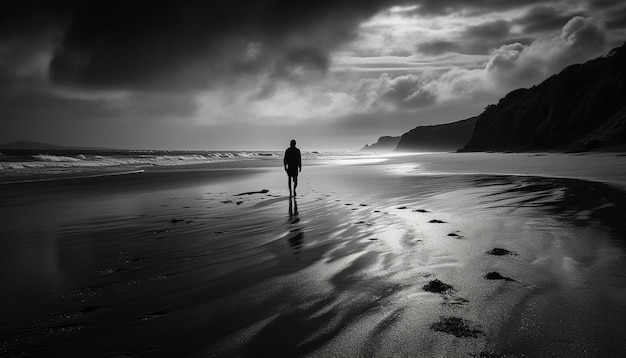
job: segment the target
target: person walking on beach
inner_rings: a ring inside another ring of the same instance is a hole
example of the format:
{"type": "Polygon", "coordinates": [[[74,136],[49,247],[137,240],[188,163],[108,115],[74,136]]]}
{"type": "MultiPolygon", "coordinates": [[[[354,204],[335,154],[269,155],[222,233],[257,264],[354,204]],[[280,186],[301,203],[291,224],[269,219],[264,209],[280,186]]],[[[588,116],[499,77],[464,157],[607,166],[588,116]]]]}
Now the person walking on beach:
{"type": "Polygon", "coordinates": [[[284,168],[288,176],[288,184],[290,196],[296,196],[296,189],[298,182],[298,174],[301,170],[301,155],[300,151],[296,146],[296,141],[291,139],[290,147],[286,149],[284,157],[284,168]],[[293,195],[292,195],[291,182],[293,179],[293,195]]]}

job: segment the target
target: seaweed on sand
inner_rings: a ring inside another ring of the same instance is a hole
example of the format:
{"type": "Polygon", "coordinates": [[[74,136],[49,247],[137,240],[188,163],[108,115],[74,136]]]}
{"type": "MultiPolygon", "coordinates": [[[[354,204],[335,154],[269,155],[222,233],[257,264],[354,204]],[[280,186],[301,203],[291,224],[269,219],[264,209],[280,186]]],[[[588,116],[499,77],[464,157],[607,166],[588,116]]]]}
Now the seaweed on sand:
{"type": "Polygon", "coordinates": [[[485,333],[484,332],[479,325],[467,320],[457,317],[440,317],[440,321],[435,323],[430,326],[431,329],[435,331],[445,332],[446,333],[451,334],[457,337],[468,337],[477,338],[485,333]]]}

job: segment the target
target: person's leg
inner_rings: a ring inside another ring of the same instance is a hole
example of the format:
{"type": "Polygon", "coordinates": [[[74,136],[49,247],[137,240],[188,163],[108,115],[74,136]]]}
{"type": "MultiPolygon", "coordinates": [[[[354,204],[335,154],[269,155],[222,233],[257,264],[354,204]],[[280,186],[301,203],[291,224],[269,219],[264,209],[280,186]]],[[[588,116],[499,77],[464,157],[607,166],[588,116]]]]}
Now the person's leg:
{"type": "Polygon", "coordinates": [[[292,195],[291,184],[291,176],[288,175],[288,185],[290,197],[292,195]]]}
{"type": "Polygon", "coordinates": [[[293,193],[295,197],[296,195],[296,189],[298,182],[298,176],[294,176],[293,178],[294,184],[294,188],[293,193]]]}

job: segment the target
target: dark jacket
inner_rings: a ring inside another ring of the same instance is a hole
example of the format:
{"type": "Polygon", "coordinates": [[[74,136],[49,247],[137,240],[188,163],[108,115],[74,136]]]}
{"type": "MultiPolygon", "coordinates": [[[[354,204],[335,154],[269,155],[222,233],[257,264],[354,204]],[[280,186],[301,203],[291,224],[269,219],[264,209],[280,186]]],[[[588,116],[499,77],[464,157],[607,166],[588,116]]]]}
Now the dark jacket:
{"type": "Polygon", "coordinates": [[[296,171],[301,169],[301,154],[299,149],[295,147],[290,147],[286,149],[284,157],[284,165],[286,170],[292,171],[296,171]]]}

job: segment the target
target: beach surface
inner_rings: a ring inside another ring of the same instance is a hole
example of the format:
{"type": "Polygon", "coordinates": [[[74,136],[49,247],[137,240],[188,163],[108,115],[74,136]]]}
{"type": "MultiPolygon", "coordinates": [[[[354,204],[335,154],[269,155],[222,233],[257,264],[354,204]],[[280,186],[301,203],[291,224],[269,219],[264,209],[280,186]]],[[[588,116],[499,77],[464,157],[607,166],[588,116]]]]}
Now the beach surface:
{"type": "Polygon", "coordinates": [[[296,198],[290,198],[280,159],[251,164],[246,162],[179,167],[153,167],[124,175],[0,184],[0,356],[183,357],[233,356],[238,357],[298,356],[307,357],[593,356],[626,357],[626,344],[621,336],[626,326],[626,158],[619,154],[552,154],[440,153],[333,157],[304,161],[296,198]]]}

